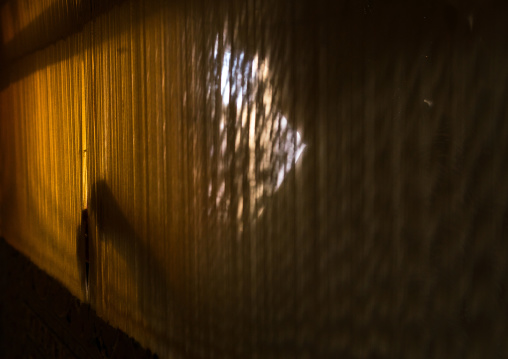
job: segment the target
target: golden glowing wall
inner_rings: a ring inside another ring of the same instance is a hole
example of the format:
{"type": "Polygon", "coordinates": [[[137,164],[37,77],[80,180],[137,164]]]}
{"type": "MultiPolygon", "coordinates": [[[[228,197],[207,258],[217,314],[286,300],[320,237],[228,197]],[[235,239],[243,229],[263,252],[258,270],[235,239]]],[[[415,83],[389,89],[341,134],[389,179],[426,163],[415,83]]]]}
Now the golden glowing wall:
{"type": "Polygon", "coordinates": [[[86,106],[86,91],[89,86],[89,64],[86,57],[87,38],[81,34],[76,34],[63,41],[56,43],[23,58],[3,73],[4,79],[12,79],[9,85],[2,89],[1,101],[2,111],[2,150],[1,233],[14,246],[28,255],[37,264],[64,283],[74,295],[82,298],[81,281],[76,264],[76,238],[79,233],[82,203],[82,124],[89,110],[86,106]]]}
{"type": "Polygon", "coordinates": [[[508,296],[507,235],[508,187],[503,184],[508,174],[507,61],[506,23],[497,6],[478,7],[447,1],[410,6],[399,0],[385,6],[372,1],[344,1],[334,5],[324,1],[79,1],[29,2],[11,0],[1,5],[2,61],[0,107],[0,234],[109,321],[163,357],[440,357],[508,355],[508,296]],[[80,210],[89,212],[89,282],[87,291],[80,210]]]}

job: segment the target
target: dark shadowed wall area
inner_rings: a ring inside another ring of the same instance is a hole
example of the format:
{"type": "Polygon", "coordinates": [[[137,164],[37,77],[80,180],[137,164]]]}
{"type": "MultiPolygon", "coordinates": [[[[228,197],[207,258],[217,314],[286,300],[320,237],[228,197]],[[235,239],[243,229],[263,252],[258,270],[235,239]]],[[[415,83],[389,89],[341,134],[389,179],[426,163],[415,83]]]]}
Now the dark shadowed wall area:
{"type": "Polygon", "coordinates": [[[162,358],[508,358],[508,69],[508,6],[501,1],[387,1],[365,0],[324,1],[254,0],[184,1],[8,0],[0,2],[1,35],[0,120],[0,235],[114,327],[121,329],[162,358]]]}

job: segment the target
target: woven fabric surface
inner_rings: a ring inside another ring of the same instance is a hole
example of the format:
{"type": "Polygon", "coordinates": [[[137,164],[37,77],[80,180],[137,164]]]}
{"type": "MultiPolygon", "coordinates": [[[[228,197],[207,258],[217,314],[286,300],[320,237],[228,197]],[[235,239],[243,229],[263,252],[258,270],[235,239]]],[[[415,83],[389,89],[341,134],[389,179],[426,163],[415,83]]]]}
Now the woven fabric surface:
{"type": "Polygon", "coordinates": [[[206,357],[483,358],[508,358],[507,286],[508,166],[508,128],[506,102],[508,80],[505,5],[500,2],[432,2],[320,1],[127,1],[104,2],[84,1],[51,5],[32,21],[18,20],[12,9],[23,1],[6,1],[2,6],[2,48],[0,200],[0,234],[96,310],[98,314],[164,358],[206,357]],[[89,210],[89,274],[79,249],[81,210],[89,210]]]}

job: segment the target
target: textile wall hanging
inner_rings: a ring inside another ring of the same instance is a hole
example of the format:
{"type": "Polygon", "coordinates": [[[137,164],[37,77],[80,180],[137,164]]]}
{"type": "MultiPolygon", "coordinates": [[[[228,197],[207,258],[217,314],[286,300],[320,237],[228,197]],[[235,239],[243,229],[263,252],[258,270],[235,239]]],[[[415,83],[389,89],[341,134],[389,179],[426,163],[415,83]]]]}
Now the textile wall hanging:
{"type": "Polygon", "coordinates": [[[360,1],[179,1],[9,0],[1,2],[0,185],[0,235],[113,325],[120,328],[163,358],[246,357],[258,358],[303,357],[507,357],[508,203],[508,128],[506,102],[508,78],[505,5],[495,1],[478,4],[452,1],[419,3],[360,1]]]}

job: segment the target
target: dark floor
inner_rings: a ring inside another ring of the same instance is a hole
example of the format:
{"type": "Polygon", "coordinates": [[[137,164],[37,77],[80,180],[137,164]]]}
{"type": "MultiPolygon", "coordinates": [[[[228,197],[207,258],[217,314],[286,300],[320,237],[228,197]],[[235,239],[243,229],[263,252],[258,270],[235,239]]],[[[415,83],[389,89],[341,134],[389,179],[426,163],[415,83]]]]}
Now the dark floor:
{"type": "Polygon", "coordinates": [[[138,343],[121,331],[112,327],[99,318],[91,308],[74,297],[59,283],[39,269],[24,256],[12,248],[4,239],[0,239],[0,358],[155,358],[149,351],[140,347],[138,343]]]}

